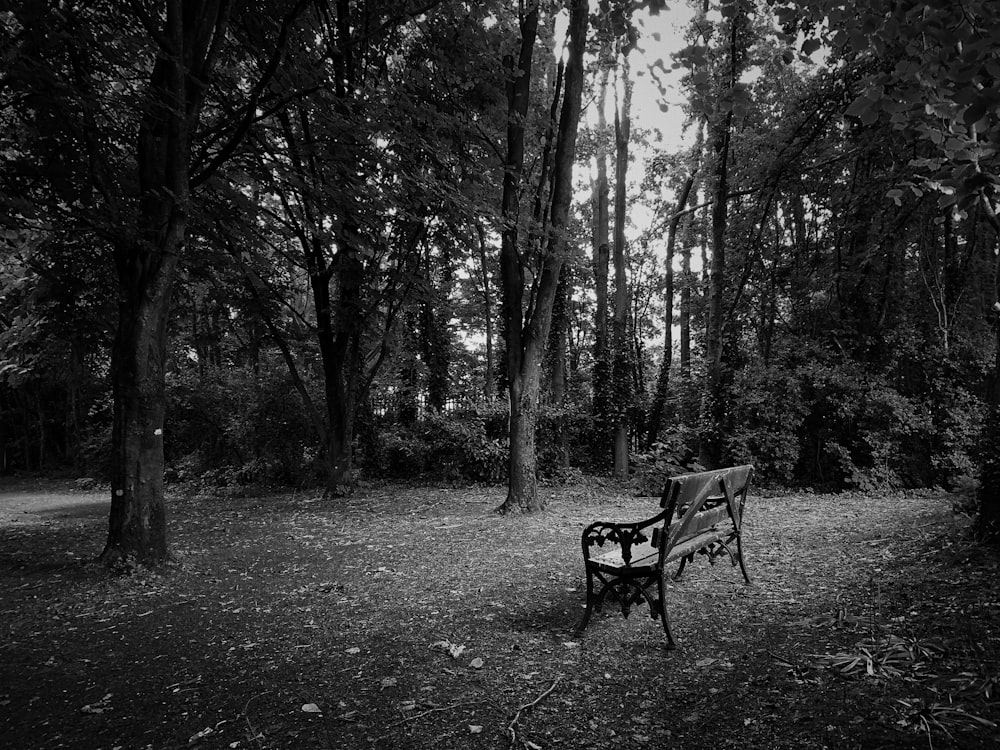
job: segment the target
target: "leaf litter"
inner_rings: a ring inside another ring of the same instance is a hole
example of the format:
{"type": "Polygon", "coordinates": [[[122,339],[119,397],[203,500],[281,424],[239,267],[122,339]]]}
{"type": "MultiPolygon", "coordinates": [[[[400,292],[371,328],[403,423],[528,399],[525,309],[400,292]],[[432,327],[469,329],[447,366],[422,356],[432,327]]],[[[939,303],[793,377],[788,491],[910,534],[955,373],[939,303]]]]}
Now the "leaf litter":
{"type": "Polygon", "coordinates": [[[618,494],[608,482],[543,487],[551,509],[535,516],[497,517],[490,512],[503,500],[502,488],[440,488],[393,484],[364,486],[347,505],[290,498],[172,497],[174,563],[161,571],[138,570],[117,580],[86,561],[98,553],[104,523],[0,531],[0,611],[9,637],[0,647],[1,728],[20,747],[85,746],[311,748],[368,747],[418,748],[516,747],[761,746],[777,748],[903,747],[933,738],[933,747],[987,748],[997,742],[1000,584],[995,556],[967,542],[965,520],[952,514],[949,495],[797,495],[751,498],[746,520],[747,561],[756,586],[744,588],[730,566],[696,564],[668,588],[668,609],[681,648],[665,651],[662,630],[642,609],[625,621],[609,605],[581,637],[573,631],[584,604],[579,532],[593,519],[644,517],[651,500],[618,494]]]}

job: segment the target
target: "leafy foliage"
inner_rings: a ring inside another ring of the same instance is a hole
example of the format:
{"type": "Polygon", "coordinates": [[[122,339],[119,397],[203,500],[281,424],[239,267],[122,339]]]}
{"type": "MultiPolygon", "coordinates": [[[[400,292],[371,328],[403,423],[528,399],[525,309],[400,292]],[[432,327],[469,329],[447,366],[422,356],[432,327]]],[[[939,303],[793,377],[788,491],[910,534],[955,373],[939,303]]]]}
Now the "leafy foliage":
{"type": "Polygon", "coordinates": [[[316,481],[317,474],[315,442],[301,428],[307,420],[288,375],[281,363],[263,363],[258,374],[242,369],[213,370],[204,378],[194,367],[176,371],[168,378],[169,420],[166,427],[167,480],[208,487],[232,486],[298,485],[316,481]]]}
{"type": "Polygon", "coordinates": [[[478,482],[497,483],[505,476],[507,455],[505,442],[501,439],[487,436],[487,419],[468,415],[457,418],[439,414],[429,414],[411,426],[391,425],[381,430],[375,454],[361,456],[362,463],[375,475],[399,478],[431,477],[450,481],[459,480],[478,482]]]}
{"type": "MultiPolygon", "coordinates": [[[[567,392],[560,408],[541,407],[536,435],[540,475],[558,475],[566,449],[573,469],[607,472],[611,421],[624,414],[633,433],[641,431],[644,385],[658,369],[652,358],[665,326],[683,319],[691,357],[667,370],[664,418],[652,450],[633,458],[640,485],[693,466],[705,439],[724,434],[719,461],[754,464],[764,484],[865,489],[1000,484],[996,419],[986,419],[995,367],[996,217],[998,110],[994,4],[986,2],[847,3],[842,0],[725,0],[686,31],[689,45],[674,58],[688,96],[688,143],[680,156],[650,141],[642,195],[631,196],[630,218],[644,201],[657,220],[630,249],[631,320],[616,369],[634,375],[616,390],[603,387],[614,363],[593,354],[596,339],[587,190],[575,195],[564,265],[572,273],[566,302],[567,392]],[[713,325],[721,321],[722,389],[708,400],[706,390],[711,173],[717,146],[704,127],[731,115],[726,275],[713,325]],[[686,307],[664,310],[662,247],[681,185],[690,175],[693,187],[676,242],[690,269],[677,276],[686,307]],[[729,49],[757,76],[724,86],[729,49]]],[[[347,2],[350,29],[333,33],[311,8],[291,25],[271,85],[255,93],[254,118],[240,120],[247,81],[260,71],[279,27],[250,12],[236,20],[195,132],[194,173],[200,176],[169,318],[167,454],[170,479],[224,484],[321,482],[337,433],[368,476],[429,476],[494,483],[503,479],[508,414],[492,400],[504,368],[498,275],[503,134],[509,123],[502,59],[517,46],[518,20],[511,5],[438,3],[415,16],[410,5],[347,2]],[[246,139],[227,141],[227,129],[241,122],[246,139]],[[391,413],[367,414],[372,404],[392,404],[391,413]]],[[[139,83],[156,53],[137,17],[111,18],[104,6],[72,11],[88,22],[77,28],[53,9],[22,2],[0,22],[11,56],[0,100],[0,207],[0,438],[7,471],[64,465],[97,475],[108,466],[110,348],[116,312],[114,249],[137,209],[134,143],[149,93],[139,83]]],[[[556,73],[551,27],[541,23],[528,112],[517,259],[528,293],[519,308],[527,316],[539,285],[544,216],[529,218],[528,197],[541,184],[545,129],[556,73]]],[[[591,52],[610,40],[630,50],[643,30],[632,15],[642,5],[615,1],[597,7],[591,52]]],[[[601,133],[584,133],[577,167],[593,156],[601,133]]]]}

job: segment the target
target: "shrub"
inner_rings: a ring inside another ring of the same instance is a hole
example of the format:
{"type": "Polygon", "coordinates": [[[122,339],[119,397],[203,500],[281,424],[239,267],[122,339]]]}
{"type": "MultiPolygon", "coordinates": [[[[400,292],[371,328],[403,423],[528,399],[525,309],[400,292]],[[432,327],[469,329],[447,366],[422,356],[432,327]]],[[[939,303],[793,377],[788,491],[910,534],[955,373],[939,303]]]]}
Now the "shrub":
{"type": "Polygon", "coordinates": [[[799,464],[800,477],[807,482],[835,487],[865,490],[910,486],[909,459],[915,440],[930,427],[927,411],[888,385],[879,374],[867,372],[861,363],[847,361],[833,365],[817,363],[799,369],[802,392],[810,410],[801,423],[800,436],[801,456],[799,464]]]}
{"type": "Polygon", "coordinates": [[[380,430],[381,451],[366,466],[372,473],[397,478],[413,478],[421,476],[492,483],[499,482],[506,474],[507,449],[505,442],[486,436],[486,420],[475,416],[455,417],[438,414],[429,414],[411,426],[391,425],[380,430]]]}
{"type": "Polygon", "coordinates": [[[553,478],[572,473],[571,468],[590,464],[593,448],[590,442],[595,432],[595,420],[588,410],[577,405],[571,405],[557,408],[550,405],[542,405],[539,411],[536,427],[536,449],[538,473],[544,477],[553,478]],[[564,462],[563,445],[567,454],[564,462]]]}
{"type": "Polygon", "coordinates": [[[652,447],[649,451],[637,454],[633,458],[632,487],[640,495],[655,496],[661,493],[669,478],[685,472],[702,470],[704,467],[697,463],[698,434],[696,429],[682,425],[674,425],[670,427],[652,447]]]}
{"type": "Polygon", "coordinates": [[[804,399],[800,381],[794,374],[774,367],[764,368],[748,367],[736,373],[728,394],[729,416],[732,425],[726,436],[723,446],[725,461],[728,465],[754,464],[758,481],[789,486],[793,481],[800,454],[799,433],[809,412],[809,406],[804,399]]]}
{"type": "Polygon", "coordinates": [[[213,370],[202,376],[191,368],[171,373],[167,382],[168,401],[165,450],[168,480],[212,486],[239,486],[274,483],[301,485],[313,478],[312,464],[315,452],[315,440],[299,396],[283,368],[262,366],[259,373],[241,369],[213,370]]]}

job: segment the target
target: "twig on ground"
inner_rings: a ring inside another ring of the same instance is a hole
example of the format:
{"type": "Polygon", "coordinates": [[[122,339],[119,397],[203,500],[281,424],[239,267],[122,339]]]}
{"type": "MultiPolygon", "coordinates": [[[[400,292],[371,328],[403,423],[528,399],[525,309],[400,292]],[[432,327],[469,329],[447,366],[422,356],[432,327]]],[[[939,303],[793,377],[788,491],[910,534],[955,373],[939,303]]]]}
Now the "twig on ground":
{"type": "Polygon", "coordinates": [[[164,688],[166,690],[170,690],[182,686],[202,681],[202,675],[198,674],[196,677],[169,685],[164,688]]]}
{"type": "MultiPolygon", "coordinates": [[[[514,748],[518,741],[517,732],[517,724],[522,713],[533,707],[539,703],[552,693],[562,678],[560,675],[552,684],[551,686],[532,701],[519,707],[507,727],[507,733],[509,740],[509,748],[514,748]]],[[[527,748],[528,743],[522,742],[527,748]]]]}
{"type": "Polygon", "coordinates": [[[249,730],[251,738],[254,740],[259,748],[263,748],[260,736],[253,726],[249,719],[248,710],[251,703],[258,698],[272,691],[268,690],[257,694],[251,697],[246,703],[243,710],[243,715],[249,730]]]}
{"type": "Polygon", "coordinates": [[[410,715],[401,720],[388,725],[388,727],[395,727],[415,720],[435,712],[451,710],[463,706],[476,705],[484,701],[470,701],[457,703],[446,706],[434,707],[417,714],[410,715]]]}

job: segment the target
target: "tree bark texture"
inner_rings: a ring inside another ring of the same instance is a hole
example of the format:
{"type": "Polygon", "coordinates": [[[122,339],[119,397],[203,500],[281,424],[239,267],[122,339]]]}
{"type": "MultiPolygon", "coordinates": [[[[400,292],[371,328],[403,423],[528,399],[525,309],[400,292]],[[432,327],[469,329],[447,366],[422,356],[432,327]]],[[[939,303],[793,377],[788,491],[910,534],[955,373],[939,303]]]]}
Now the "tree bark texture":
{"type": "Polygon", "coordinates": [[[628,286],[626,275],[626,248],[625,229],[627,209],[627,183],[630,131],[630,110],[632,85],[629,76],[628,56],[623,58],[621,69],[622,81],[622,98],[620,104],[616,102],[615,123],[615,200],[613,261],[615,272],[613,330],[612,382],[615,397],[613,455],[613,467],[615,479],[627,481],[629,477],[629,413],[633,394],[630,349],[627,327],[629,309],[628,286]]]}
{"type": "Polygon", "coordinates": [[[672,363],[674,296],[674,278],[673,261],[675,254],[677,230],[682,217],[681,213],[685,208],[693,188],[695,176],[691,174],[685,180],[677,200],[677,206],[668,228],[665,264],[664,325],[664,352],[649,413],[645,443],[647,450],[652,447],[658,435],[663,418],[669,386],[670,371],[672,363]]]}
{"type": "Polygon", "coordinates": [[[539,9],[536,3],[530,7],[520,21],[520,47],[518,59],[509,58],[505,61],[508,78],[507,88],[508,110],[507,149],[501,201],[501,252],[500,259],[504,329],[506,341],[506,365],[510,411],[509,424],[509,461],[508,496],[498,511],[505,513],[517,508],[536,510],[537,492],[535,481],[535,407],[530,396],[533,378],[537,389],[537,366],[525,361],[522,302],[524,290],[524,271],[518,249],[519,235],[519,201],[525,149],[525,124],[529,105],[533,50],[538,28],[539,9]]]}
{"type": "Polygon", "coordinates": [[[596,450],[595,458],[602,466],[607,459],[607,441],[612,439],[611,415],[613,407],[611,393],[611,382],[612,372],[609,339],[609,270],[611,253],[610,246],[610,222],[608,160],[606,141],[608,129],[605,112],[608,86],[609,68],[605,67],[601,70],[597,98],[597,132],[596,161],[597,175],[594,187],[594,224],[593,256],[596,302],[594,326],[595,335],[594,348],[594,365],[592,377],[592,413],[596,422],[594,446],[596,450]]]}
{"type": "Polygon", "coordinates": [[[190,202],[190,133],[199,119],[204,89],[212,76],[216,59],[228,26],[230,3],[223,0],[198,4],[190,0],[169,0],[166,4],[164,23],[158,42],[160,46],[148,87],[148,106],[140,127],[136,157],[139,193],[135,232],[118,243],[115,252],[119,297],[119,322],[113,346],[111,372],[113,399],[111,506],[108,537],[100,559],[111,566],[131,561],[154,564],[167,558],[166,516],[163,492],[163,419],[165,408],[166,335],[171,287],[184,242],[190,202]]]}
{"type": "Polygon", "coordinates": [[[482,286],[486,355],[483,390],[484,399],[489,403],[493,402],[495,398],[496,379],[495,374],[493,303],[485,230],[480,223],[476,222],[475,227],[477,235],[482,286]]]}
{"type": "MultiPolygon", "coordinates": [[[[709,269],[709,312],[705,340],[706,384],[702,412],[702,422],[699,454],[700,462],[707,468],[717,467],[721,459],[721,431],[725,418],[725,404],[722,391],[723,383],[723,360],[724,300],[727,279],[726,256],[726,233],[728,225],[729,160],[734,116],[731,109],[720,119],[716,119],[711,128],[715,161],[711,218],[711,259],[709,269]]],[[[738,13],[730,21],[728,56],[729,67],[727,85],[730,91],[735,89],[739,76],[737,36],[742,14],[738,13]]]]}
{"type": "Polygon", "coordinates": [[[549,379],[551,404],[557,411],[553,418],[554,438],[556,444],[557,462],[560,468],[567,469],[570,463],[569,438],[565,417],[561,411],[565,401],[567,372],[568,297],[568,267],[564,264],[561,270],[553,307],[549,339],[549,379]]]}
{"type": "Polygon", "coordinates": [[[981,202],[995,234],[994,242],[993,295],[994,302],[990,311],[994,332],[994,356],[993,371],[988,379],[986,399],[985,427],[983,431],[983,447],[979,474],[978,511],[976,522],[977,537],[995,544],[1000,544],[1000,220],[990,199],[984,196],[981,202]]]}
{"type": "Polygon", "coordinates": [[[551,324],[551,315],[565,253],[566,234],[572,191],[572,171],[581,105],[583,74],[583,58],[588,20],[588,0],[572,0],[569,28],[569,53],[565,69],[564,96],[560,113],[553,167],[549,235],[541,262],[534,300],[527,318],[522,315],[524,276],[518,252],[518,195],[524,158],[524,124],[529,104],[531,61],[538,24],[538,6],[530,6],[521,22],[521,46],[516,70],[512,70],[508,88],[508,147],[502,201],[501,267],[510,403],[510,451],[508,493],[498,512],[542,510],[545,505],[537,491],[535,440],[541,364],[551,324]]]}

